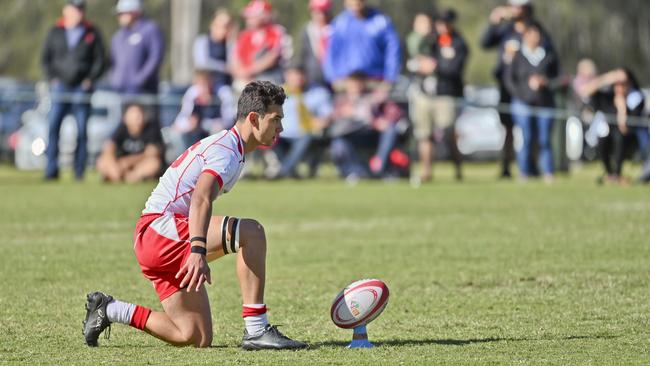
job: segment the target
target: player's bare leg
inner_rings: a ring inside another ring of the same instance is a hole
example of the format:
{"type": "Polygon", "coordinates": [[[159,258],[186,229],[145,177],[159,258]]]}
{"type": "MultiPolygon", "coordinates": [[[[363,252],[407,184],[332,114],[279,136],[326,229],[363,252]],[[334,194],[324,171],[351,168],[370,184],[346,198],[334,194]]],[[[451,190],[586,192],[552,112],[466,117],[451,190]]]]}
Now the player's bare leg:
{"type": "MultiPolygon", "coordinates": [[[[264,228],[256,220],[230,218],[224,227],[224,216],[212,216],[207,237],[208,260],[213,261],[233,251],[237,253],[237,275],[239,279],[243,302],[243,312],[246,328],[243,345],[247,349],[280,348],[306,348],[306,344],[289,339],[268,323],[264,299],[266,244],[264,228]],[[225,247],[222,239],[226,241],[225,247]]],[[[173,345],[204,347],[210,346],[213,338],[211,313],[206,288],[202,285],[199,291],[182,289],[162,301],[163,312],[152,311],[143,307],[114,300],[109,296],[99,293],[91,294],[100,304],[95,305],[89,297],[90,308],[86,318],[84,334],[88,345],[96,346],[99,334],[113,322],[123,323],[145,331],[158,338],[173,345]]]]}
{"type": "Polygon", "coordinates": [[[199,291],[179,291],[162,301],[164,312],[152,313],[146,326],[145,330],[160,339],[172,344],[180,346],[193,345],[197,347],[207,347],[211,345],[213,337],[211,311],[208,296],[205,286],[202,286],[199,291]]]}
{"type": "Polygon", "coordinates": [[[247,219],[228,218],[227,224],[224,216],[215,216],[211,220],[208,232],[208,261],[212,261],[226,254],[236,252],[237,256],[236,272],[239,280],[243,303],[242,313],[246,327],[243,339],[242,347],[249,350],[274,348],[287,349],[296,349],[308,347],[305,343],[293,341],[278,331],[276,327],[269,325],[264,302],[265,272],[266,268],[265,264],[267,243],[263,226],[255,220],[247,219]]]}

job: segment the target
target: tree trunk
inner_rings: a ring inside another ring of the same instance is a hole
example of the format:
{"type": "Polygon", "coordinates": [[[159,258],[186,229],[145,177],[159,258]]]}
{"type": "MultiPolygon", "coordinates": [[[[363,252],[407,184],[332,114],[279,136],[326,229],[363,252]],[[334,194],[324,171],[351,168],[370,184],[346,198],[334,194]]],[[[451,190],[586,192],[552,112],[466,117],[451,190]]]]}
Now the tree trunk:
{"type": "Polygon", "coordinates": [[[171,0],[171,49],[174,52],[170,52],[171,58],[172,83],[178,85],[189,84],[192,79],[193,68],[192,51],[193,43],[199,31],[201,8],[201,0],[171,0]]]}

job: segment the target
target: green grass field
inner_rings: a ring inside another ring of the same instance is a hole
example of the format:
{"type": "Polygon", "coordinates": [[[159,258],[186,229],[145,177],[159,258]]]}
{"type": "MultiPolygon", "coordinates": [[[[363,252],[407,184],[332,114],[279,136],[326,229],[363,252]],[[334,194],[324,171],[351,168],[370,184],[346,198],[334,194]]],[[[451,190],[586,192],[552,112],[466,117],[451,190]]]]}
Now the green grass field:
{"type": "Polygon", "coordinates": [[[282,324],[285,334],[311,342],[311,350],[296,352],[246,352],[239,349],[243,325],[233,256],[212,263],[213,286],[209,287],[216,339],[210,349],[174,348],[129,327],[114,325],[110,340],[100,339],[99,349],[86,348],[81,335],[85,293],[98,289],[125,300],[161,309],[150,283],[142,277],[132,250],[132,231],[153,184],[110,186],[101,184],[95,175],[80,185],[67,179],[59,184],[42,184],[37,173],[19,173],[7,167],[0,168],[0,233],[0,363],[49,364],[247,364],[383,364],[558,364],[650,364],[650,187],[598,187],[594,183],[599,167],[591,166],[549,187],[541,183],[497,182],[494,178],[497,166],[468,166],[466,183],[454,184],[449,167],[442,167],[438,182],[415,189],[407,183],[368,182],[351,187],[333,179],[298,182],[241,181],[233,192],[217,200],[214,212],[256,218],[265,224],[269,241],[267,297],[272,322],[282,324]],[[344,348],[352,333],[335,327],[329,318],[329,305],[339,290],[352,281],[370,277],[380,278],[390,286],[391,298],[385,312],[367,328],[377,347],[369,350],[349,350],[344,348]]]}

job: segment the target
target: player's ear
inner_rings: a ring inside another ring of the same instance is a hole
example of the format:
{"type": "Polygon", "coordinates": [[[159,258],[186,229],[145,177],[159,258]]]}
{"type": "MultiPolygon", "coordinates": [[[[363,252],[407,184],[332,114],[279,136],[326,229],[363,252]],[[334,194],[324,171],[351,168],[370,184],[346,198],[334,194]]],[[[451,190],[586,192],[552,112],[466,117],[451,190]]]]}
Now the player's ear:
{"type": "Polygon", "coordinates": [[[250,112],[248,115],[247,119],[249,120],[253,127],[254,127],[257,129],[259,129],[259,114],[255,112],[250,112]]]}

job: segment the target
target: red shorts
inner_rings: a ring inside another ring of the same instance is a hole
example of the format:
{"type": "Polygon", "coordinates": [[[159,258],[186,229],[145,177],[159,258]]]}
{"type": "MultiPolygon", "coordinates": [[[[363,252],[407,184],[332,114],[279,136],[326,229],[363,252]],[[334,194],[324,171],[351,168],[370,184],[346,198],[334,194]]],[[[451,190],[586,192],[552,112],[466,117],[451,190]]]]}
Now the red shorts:
{"type": "Polygon", "coordinates": [[[175,276],[185,262],[190,252],[188,217],[178,214],[144,214],[138,221],[135,232],[134,245],[134,250],[144,276],[151,281],[161,302],[179,290],[182,277],[176,280],[175,276]]]}

